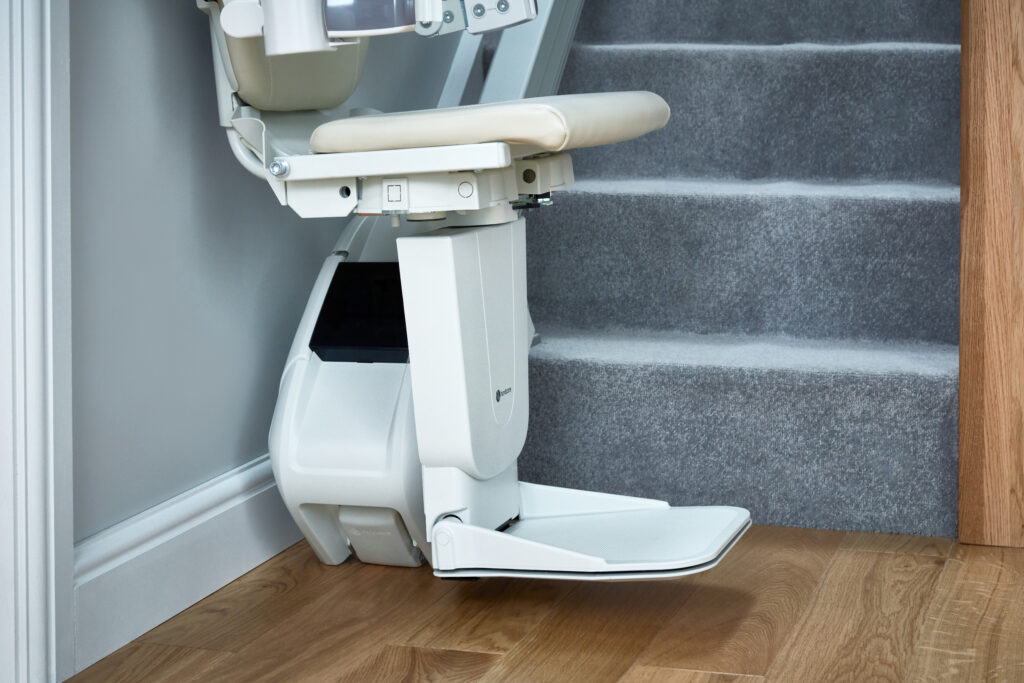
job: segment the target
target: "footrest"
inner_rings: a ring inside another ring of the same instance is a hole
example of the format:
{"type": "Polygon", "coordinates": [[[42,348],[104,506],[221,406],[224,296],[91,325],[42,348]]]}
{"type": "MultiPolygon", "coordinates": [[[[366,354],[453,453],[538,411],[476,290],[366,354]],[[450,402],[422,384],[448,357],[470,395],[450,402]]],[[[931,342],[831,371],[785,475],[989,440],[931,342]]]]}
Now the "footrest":
{"type": "Polygon", "coordinates": [[[519,520],[503,531],[489,530],[446,519],[435,525],[433,534],[434,574],[441,577],[519,576],[523,577],[610,580],[642,579],[677,576],[699,572],[714,567],[750,526],[749,511],[734,507],[665,507],[579,514],[561,514],[519,520]]]}

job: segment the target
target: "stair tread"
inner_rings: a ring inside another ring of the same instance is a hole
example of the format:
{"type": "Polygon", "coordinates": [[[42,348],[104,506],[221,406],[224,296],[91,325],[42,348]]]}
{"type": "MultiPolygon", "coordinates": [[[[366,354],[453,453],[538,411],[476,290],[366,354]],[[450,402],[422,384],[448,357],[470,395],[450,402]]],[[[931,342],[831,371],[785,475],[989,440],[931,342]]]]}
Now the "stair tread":
{"type": "Polygon", "coordinates": [[[720,179],[701,177],[680,177],[602,178],[578,178],[574,185],[563,191],[567,193],[651,195],[727,196],[830,197],[940,201],[960,202],[960,190],[959,185],[919,183],[867,183],[807,182],[796,180],[754,180],[720,179]]]}
{"type": "Polygon", "coordinates": [[[955,184],[959,183],[960,47],[954,44],[877,43],[846,46],[798,44],[779,46],[684,44],[576,45],[569,56],[561,89],[565,93],[611,90],[649,90],[662,95],[674,113],[664,129],[618,145],[578,150],[573,158],[580,175],[611,177],[658,175],[755,179],[800,179],[813,181],[955,184]]]}
{"type": "Polygon", "coordinates": [[[797,41],[849,42],[890,40],[899,41],[960,41],[960,5],[949,0],[792,0],[730,0],[726,2],[666,2],[662,0],[636,0],[626,10],[621,3],[613,3],[608,0],[589,0],[581,16],[578,36],[591,41],[627,42],[638,40],[692,40],[770,44],[797,41]]]}
{"type": "Polygon", "coordinates": [[[957,464],[957,350],[951,345],[872,344],[756,337],[554,332],[541,325],[542,343],[534,348],[530,371],[530,430],[518,468],[523,481],[655,498],[677,505],[737,505],[749,509],[757,523],[955,536],[957,464]]]}
{"type": "Polygon", "coordinates": [[[655,51],[760,52],[768,53],[817,52],[926,52],[959,53],[962,45],[956,43],[896,42],[824,43],[812,42],[799,42],[775,44],[729,43],[707,42],[644,42],[612,43],[578,42],[574,43],[575,49],[619,52],[626,51],[655,51]]]}
{"type": "Polygon", "coordinates": [[[541,326],[541,343],[532,349],[531,357],[536,360],[575,360],[617,365],[660,365],[697,366],[770,371],[776,370],[812,373],[846,373],[876,375],[909,375],[954,378],[958,375],[959,359],[958,346],[928,342],[917,343],[803,339],[771,335],[703,335],[675,332],[626,330],[600,331],[541,326]]]}
{"type": "Polygon", "coordinates": [[[909,340],[956,343],[959,333],[957,312],[959,220],[958,190],[954,187],[899,185],[833,185],[742,181],[644,180],[585,180],[554,197],[554,206],[531,212],[526,219],[530,309],[539,324],[556,324],[575,328],[672,330],[700,334],[776,334],[802,338],[909,340]]]}

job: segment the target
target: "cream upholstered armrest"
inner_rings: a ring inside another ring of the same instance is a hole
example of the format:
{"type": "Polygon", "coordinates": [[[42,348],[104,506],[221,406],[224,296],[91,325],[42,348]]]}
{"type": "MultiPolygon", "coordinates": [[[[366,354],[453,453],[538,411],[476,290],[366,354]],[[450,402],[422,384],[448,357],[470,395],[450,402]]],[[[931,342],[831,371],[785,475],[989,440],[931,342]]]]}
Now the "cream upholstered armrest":
{"type": "Polygon", "coordinates": [[[650,92],[622,92],[566,95],[439,109],[353,117],[325,123],[313,132],[309,147],[313,153],[346,153],[498,142],[537,148],[554,152],[626,141],[663,127],[669,119],[670,109],[662,97],[650,92]]]}

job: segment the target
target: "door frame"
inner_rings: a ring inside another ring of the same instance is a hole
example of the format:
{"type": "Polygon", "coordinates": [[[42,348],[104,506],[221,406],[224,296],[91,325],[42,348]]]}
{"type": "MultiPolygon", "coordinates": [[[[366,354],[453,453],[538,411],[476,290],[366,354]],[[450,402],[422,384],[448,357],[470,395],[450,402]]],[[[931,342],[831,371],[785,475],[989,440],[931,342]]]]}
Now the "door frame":
{"type": "Polygon", "coordinates": [[[61,680],[73,673],[73,524],[71,450],[70,222],[69,171],[69,0],[4,0],[5,22],[0,22],[0,92],[5,105],[0,110],[0,185],[4,198],[0,215],[0,257],[5,265],[0,281],[0,385],[7,389],[0,398],[0,413],[4,418],[0,432],[0,486],[6,493],[0,495],[0,613],[14,615],[0,623],[0,659],[4,680],[27,681],[61,680]]]}
{"type": "Polygon", "coordinates": [[[960,354],[959,434],[959,541],[966,543],[1024,548],[1024,115],[1024,5],[1018,0],[964,0],[962,4],[960,354]]]}

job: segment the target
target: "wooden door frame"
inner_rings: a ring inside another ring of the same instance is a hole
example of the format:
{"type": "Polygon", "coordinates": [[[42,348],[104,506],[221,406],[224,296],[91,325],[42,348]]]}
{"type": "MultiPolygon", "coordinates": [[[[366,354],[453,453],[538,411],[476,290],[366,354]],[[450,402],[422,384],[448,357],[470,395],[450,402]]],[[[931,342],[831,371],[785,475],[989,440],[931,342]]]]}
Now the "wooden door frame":
{"type": "Polygon", "coordinates": [[[1024,5],[1018,0],[962,0],[961,248],[959,456],[959,536],[960,542],[1024,548],[1024,72],[1024,5]]]}

